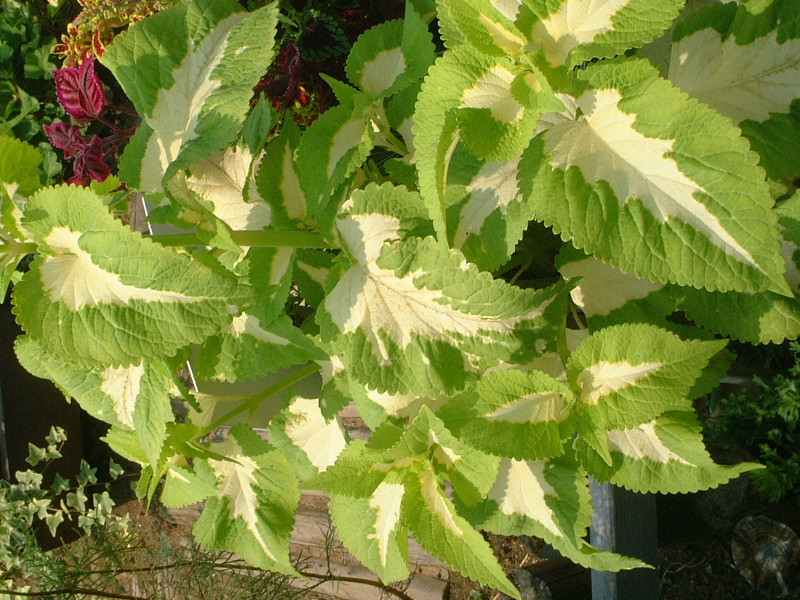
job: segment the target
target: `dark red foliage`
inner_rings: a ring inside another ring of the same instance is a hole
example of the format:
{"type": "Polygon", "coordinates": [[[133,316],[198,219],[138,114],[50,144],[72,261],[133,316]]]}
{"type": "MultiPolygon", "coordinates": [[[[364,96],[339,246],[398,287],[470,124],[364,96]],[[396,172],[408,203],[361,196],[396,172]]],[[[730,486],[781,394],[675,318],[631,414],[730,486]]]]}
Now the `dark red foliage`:
{"type": "Polygon", "coordinates": [[[73,165],[74,178],[70,182],[85,186],[92,180],[102,182],[110,175],[111,169],[105,161],[105,151],[103,139],[95,135],[90,138],[84,136],[81,128],[73,124],[61,123],[55,123],[44,128],[54,146],[63,150],[66,159],[74,158],[73,165]]]}
{"type": "Polygon", "coordinates": [[[77,121],[88,123],[100,116],[106,108],[107,102],[102,84],[95,73],[93,58],[86,58],[80,67],[67,67],[53,71],[58,99],[68,114],[77,121]]]}

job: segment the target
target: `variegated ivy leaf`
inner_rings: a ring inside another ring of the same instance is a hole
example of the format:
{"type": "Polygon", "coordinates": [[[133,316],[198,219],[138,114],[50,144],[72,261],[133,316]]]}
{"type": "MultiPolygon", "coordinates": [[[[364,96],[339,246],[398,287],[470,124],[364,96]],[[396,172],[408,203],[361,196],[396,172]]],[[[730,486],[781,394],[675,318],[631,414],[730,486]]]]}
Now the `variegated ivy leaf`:
{"type": "Polygon", "coordinates": [[[168,180],[178,169],[185,168],[224,149],[235,140],[249,110],[252,91],[273,56],[277,14],[277,2],[247,13],[233,0],[213,0],[207,3],[190,0],[135,24],[118,36],[102,57],[103,64],[109,68],[142,117],[142,123],[123,154],[120,163],[120,174],[128,185],[149,192],[161,192],[163,181],[168,180]]]}
{"type": "Polygon", "coordinates": [[[398,92],[422,78],[435,57],[435,48],[428,28],[411,4],[407,2],[405,18],[382,23],[373,27],[360,36],[352,48],[347,60],[346,71],[349,81],[376,99],[387,97],[398,92]]]}
{"type": "Polygon", "coordinates": [[[610,481],[614,484],[636,492],[645,493],[690,493],[716,487],[727,482],[745,472],[762,466],[752,463],[742,463],[735,465],[716,465],[707,452],[701,436],[701,427],[694,411],[666,411],[654,420],[629,428],[616,429],[607,432],[607,444],[614,464],[609,465],[579,437],[576,446],[579,458],[591,475],[601,482],[610,481]]]}
{"type": "Polygon", "coordinates": [[[270,435],[272,441],[292,462],[302,481],[328,469],[336,460],[345,447],[347,442],[344,430],[337,417],[327,420],[321,411],[319,399],[307,398],[295,395],[289,399],[288,404],[271,422],[270,435]]]}
{"type": "Polygon", "coordinates": [[[598,330],[609,325],[625,323],[643,323],[664,324],[666,317],[675,311],[676,303],[670,292],[669,286],[639,278],[630,273],[624,273],[616,267],[586,255],[567,245],[561,252],[558,259],[558,268],[564,278],[568,280],[578,278],[580,282],[571,290],[571,299],[582,310],[591,330],[598,330]]]}
{"type": "Polygon", "coordinates": [[[379,576],[383,582],[389,583],[405,579],[409,576],[408,557],[408,531],[400,516],[405,487],[402,483],[391,483],[384,480],[375,490],[369,498],[354,498],[332,494],[329,506],[330,514],[342,541],[359,561],[379,576]]]}
{"type": "Polygon", "coordinates": [[[143,357],[173,356],[181,347],[200,342],[231,320],[229,306],[246,299],[249,292],[228,272],[152,242],[113,218],[99,197],[87,188],[61,186],[39,191],[27,203],[23,223],[38,245],[40,253],[14,290],[15,311],[24,330],[50,353],[70,362],[116,366],[140,363],[143,357]]]}
{"type": "Polygon", "coordinates": [[[294,153],[299,145],[301,136],[300,131],[290,118],[284,122],[278,135],[270,141],[259,164],[256,179],[258,191],[271,208],[272,220],[277,228],[295,228],[306,219],[308,211],[306,197],[300,183],[297,166],[294,159],[294,153]]]}
{"type": "Polygon", "coordinates": [[[639,324],[627,324],[605,328],[594,333],[572,353],[567,365],[567,372],[571,386],[580,392],[576,409],[581,419],[587,419],[587,427],[598,427],[604,430],[628,428],[649,421],[666,410],[691,408],[688,392],[712,357],[724,348],[726,341],[681,340],[677,335],[653,325],[639,324]]]}
{"type": "Polygon", "coordinates": [[[800,113],[790,107],[800,96],[800,34],[785,25],[800,18],[800,7],[792,2],[771,3],[773,7],[758,9],[748,5],[717,5],[693,15],[676,27],[669,70],[669,78],[675,85],[733,119],[762,157],[762,164],[770,176],[776,179],[791,179],[800,175],[800,113]]]}
{"type": "Polygon", "coordinates": [[[29,336],[21,336],[16,341],[15,350],[21,365],[34,375],[51,380],[61,389],[68,398],[73,398],[92,416],[111,425],[135,432],[135,439],[151,466],[159,464],[166,433],[166,423],[173,420],[170,397],[175,388],[167,366],[157,360],[141,359],[137,363],[124,366],[86,367],[73,364],[49,353],[44,347],[29,336]]]}
{"type": "Polygon", "coordinates": [[[548,64],[554,67],[574,67],[592,59],[611,57],[623,54],[626,50],[639,47],[651,41],[668,29],[683,7],[684,0],[574,0],[550,1],[546,0],[531,0],[525,3],[538,18],[525,33],[530,41],[530,50],[539,52],[539,56],[548,64]]]}
{"type": "Polygon", "coordinates": [[[566,407],[572,400],[572,393],[566,385],[541,372],[506,369],[488,373],[478,381],[474,388],[456,395],[437,414],[456,437],[474,447],[491,454],[523,460],[535,460],[557,456],[563,453],[563,439],[569,436],[561,433],[559,426],[570,415],[566,407]]]}
{"type": "Polygon", "coordinates": [[[232,381],[253,379],[298,364],[304,364],[312,360],[323,360],[327,357],[304,333],[294,326],[288,316],[282,314],[276,319],[270,317],[268,311],[255,307],[233,317],[232,321],[223,327],[220,332],[206,340],[195,359],[195,375],[203,380],[232,381]]]}
{"type": "Polygon", "coordinates": [[[255,566],[292,575],[296,574],[289,555],[289,545],[300,494],[292,466],[280,452],[273,450],[250,429],[240,425],[230,429],[230,439],[213,447],[215,451],[226,456],[225,460],[208,459],[195,461],[195,469],[203,480],[213,474],[217,481],[217,495],[207,499],[203,512],[194,527],[193,532],[200,543],[208,549],[233,551],[255,566]]]}
{"type": "Polygon", "coordinates": [[[592,506],[587,475],[570,454],[554,459],[531,461],[503,459],[498,474],[486,499],[475,507],[464,507],[457,505],[469,521],[481,529],[504,535],[532,535],[543,539],[571,560],[589,568],[614,571],[644,566],[640,560],[597,550],[583,541],[591,521],[592,506]]]}
{"type": "Polygon", "coordinates": [[[481,370],[503,361],[524,363],[545,351],[564,308],[564,288],[558,286],[538,291],[518,289],[479,271],[456,251],[445,249],[432,238],[409,237],[400,241],[412,227],[427,226],[420,216],[424,211],[417,194],[387,184],[380,188],[372,186],[353,194],[346,212],[339,217],[337,227],[346,253],[331,276],[332,288],[318,314],[322,335],[356,379],[372,388],[393,393],[401,386],[422,396],[461,388],[467,372],[481,370]]]}
{"type": "Polygon", "coordinates": [[[757,157],[728,120],[669,85],[644,61],[637,59],[617,59],[589,66],[575,75],[587,88],[576,98],[580,110],[575,119],[561,122],[537,136],[521,159],[519,180],[524,195],[533,205],[536,217],[598,259],[653,281],[670,282],[712,290],[765,291],[787,292],[772,201],[757,157]]]}

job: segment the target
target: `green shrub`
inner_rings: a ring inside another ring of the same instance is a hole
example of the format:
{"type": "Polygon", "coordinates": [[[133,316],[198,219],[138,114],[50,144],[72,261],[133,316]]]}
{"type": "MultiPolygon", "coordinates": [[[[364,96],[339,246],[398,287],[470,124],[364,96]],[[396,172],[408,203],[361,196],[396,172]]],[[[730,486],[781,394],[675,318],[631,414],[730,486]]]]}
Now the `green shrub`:
{"type": "Polygon", "coordinates": [[[753,377],[752,384],[715,402],[714,412],[720,413],[708,422],[709,442],[726,448],[745,447],[753,452],[757,460],[765,465],[766,469],[752,472],[752,477],[764,499],[770,502],[777,502],[786,497],[793,497],[800,505],[800,344],[791,341],[786,347],[794,365],[785,372],[767,378],[753,377]]]}

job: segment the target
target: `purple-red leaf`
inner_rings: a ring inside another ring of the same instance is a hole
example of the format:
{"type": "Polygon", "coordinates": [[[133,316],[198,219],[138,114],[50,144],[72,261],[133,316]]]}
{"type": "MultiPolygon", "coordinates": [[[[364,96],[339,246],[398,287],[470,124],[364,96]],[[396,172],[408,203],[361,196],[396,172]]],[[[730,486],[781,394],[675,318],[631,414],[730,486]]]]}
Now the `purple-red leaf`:
{"type": "Polygon", "coordinates": [[[102,84],[94,72],[94,58],[86,58],[79,68],[67,67],[53,71],[58,99],[68,114],[78,122],[89,122],[100,116],[105,109],[107,102],[102,84]]]}
{"type": "Polygon", "coordinates": [[[111,170],[104,160],[103,151],[103,141],[99,136],[94,136],[76,153],[73,165],[73,169],[76,181],[88,183],[89,178],[100,182],[104,181],[110,174],[111,170]]]}
{"type": "Polygon", "coordinates": [[[45,125],[44,129],[53,145],[54,146],[64,151],[64,158],[69,159],[76,155],[81,149],[89,143],[89,140],[82,135],[82,129],[77,125],[60,122],[56,122],[51,125],[45,125]]]}

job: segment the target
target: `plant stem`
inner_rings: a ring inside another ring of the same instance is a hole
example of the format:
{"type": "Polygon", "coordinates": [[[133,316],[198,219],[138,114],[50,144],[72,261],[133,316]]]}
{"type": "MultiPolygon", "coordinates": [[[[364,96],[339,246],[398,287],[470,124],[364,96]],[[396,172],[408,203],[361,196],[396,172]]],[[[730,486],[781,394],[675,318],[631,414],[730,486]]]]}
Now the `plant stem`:
{"type": "MultiPolygon", "coordinates": [[[[230,233],[234,242],[241,246],[258,247],[284,247],[307,248],[333,248],[324,241],[319,233],[310,231],[263,231],[234,231],[230,233]]],[[[175,234],[158,234],[147,237],[164,246],[206,246],[204,242],[199,239],[196,233],[179,233],[175,234]]]]}
{"type": "Polygon", "coordinates": [[[38,252],[38,245],[33,242],[18,242],[11,240],[6,240],[4,244],[0,244],[0,254],[6,254],[23,255],[32,254],[38,252]]]}
{"type": "Polygon", "coordinates": [[[52,597],[60,595],[79,596],[77,595],[96,597],[111,598],[125,600],[151,600],[151,597],[138,596],[98,590],[79,588],[67,588],[63,589],[31,592],[12,591],[2,592],[11,596],[34,597],[52,597]]]}
{"type": "Polygon", "coordinates": [[[316,363],[312,362],[278,382],[270,386],[258,393],[244,399],[242,403],[206,427],[198,434],[197,438],[202,438],[224,424],[237,415],[255,407],[267,398],[288,388],[299,381],[317,372],[321,367],[316,363]]]}

